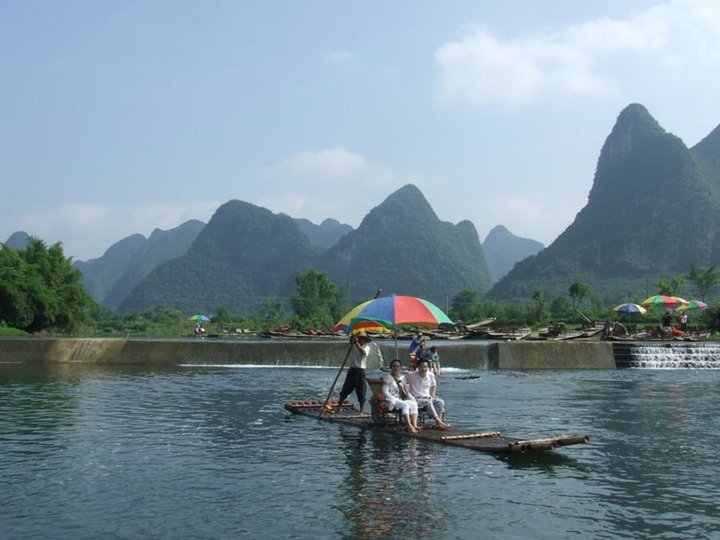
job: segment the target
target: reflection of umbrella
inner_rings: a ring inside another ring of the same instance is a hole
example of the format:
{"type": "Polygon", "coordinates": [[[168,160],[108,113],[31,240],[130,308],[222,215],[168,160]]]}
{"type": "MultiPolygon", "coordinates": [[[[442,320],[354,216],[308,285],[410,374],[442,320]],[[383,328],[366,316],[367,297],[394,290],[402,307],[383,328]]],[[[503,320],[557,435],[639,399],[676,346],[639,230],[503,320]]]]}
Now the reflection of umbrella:
{"type": "Polygon", "coordinates": [[[680,299],[664,295],[655,295],[646,299],[639,304],[646,308],[658,307],[663,308],[671,309],[679,307],[682,303],[680,299]]]}
{"type": "Polygon", "coordinates": [[[417,297],[392,295],[371,300],[358,305],[350,311],[333,327],[333,331],[343,331],[348,333],[366,330],[385,332],[396,330],[399,326],[412,326],[434,328],[444,324],[450,325],[454,324],[446,314],[431,302],[417,297]]]}
{"type": "Polygon", "coordinates": [[[629,314],[644,314],[648,311],[640,305],[632,303],[626,303],[620,305],[613,308],[613,311],[620,313],[629,314]]]}
{"type": "Polygon", "coordinates": [[[681,312],[693,310],[701,311],[707,308],[708,306],[706,303],[698,300],[691,300],[678,308],[676,311],[681,312]]]}
{"type": "Polygon", "coordinates": [[[209,318],[204,315],[200,314],[196,314],[192,316],[187,319],[193,321],[198,322],[205,322],[210,320],[209,318]]]}

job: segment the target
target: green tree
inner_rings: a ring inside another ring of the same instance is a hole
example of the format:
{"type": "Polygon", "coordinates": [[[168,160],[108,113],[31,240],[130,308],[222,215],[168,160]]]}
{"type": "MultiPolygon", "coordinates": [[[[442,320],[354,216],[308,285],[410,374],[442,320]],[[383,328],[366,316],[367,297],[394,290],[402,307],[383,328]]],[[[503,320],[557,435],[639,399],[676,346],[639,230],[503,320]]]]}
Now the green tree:
{"type": "Polygon", "coordinates": [[[468,309],[478,302],[478,292],[472,289],[463,289],[455,295],[451,302],[451,309],[455,312],[462,312],[468,309]]]}
{"type": "Polygon", "coordinates": [[[284,318],[285,314],[283,308],[282,302],[273,296],[263,297],[261,312],[260,314],[265,325],[269,327],[277,324],[284,318]]]}
{"type": "Polygon", "coordinates": [[[71,259],[64,256],[61,244],[57,243],[48,248],[42,240],[30,236],[26,249],[15,251],[4,245],[0,250],[0,319],[4,324],[32,332],[42,331],[51,329],[63,332],[75,331],[88,318],[88,312],[95,304],[82,286],[82,275],[80,271],[72,267],[71,259]]]}
{"type": "Polygon", "coordinates": [[[474,318],[477,311],[479,298],[477,291],[470,289],[463,289],[455,295],[451,301],[451,311],[449,315],[454,319],[465,321],[469,321],[474,318]]]}
{"type": "Polygon", "coordinates": [[[30,326],[35,317],[35,312],[32,292],[41,286],[37,281],[37,276],[31,275],[31,271],[21,254],[4,245],[0,251],[0,322],[5,325],[23,329],[30,326]]]}
{"type": "Polygon", "coordinates": [[[540,289],[535,289],[532,295],[534,303],[530,308],[528,314],[531,321],[535,323],[541,323],[548,318],[549,312],[544,297],[544,292],[540,289]]]}
{"type": "Polygon", "coordinates": [[[554,321],[565,321],[574,318],[573,308],[570,302],[563,296],[555,298],[551,303],[550,308],[550,313],[554,321]]]}
{"type": "Polygon", "coordinates": [[[216,315],[212,317],[212,323],[220,325],[224,325],[230,322],[231,318],[228,310],[226,306],[220,305],[216,311],[216,315]]]}
{"type": "Polygon", "coordinates": [[[667,279],[661,279],[657,284],[659,294],[669,296],[679,296],[681,288],[684,282],[685,281],[683,277],[675,277],[667,279]]]}
{"type": "Polygon", "coordinates": [[[714,265],[709,268],[705,269],[693,265],[685,278],[695,286],[702,301],[705,301],[708,296],[711,292],[720,282],[720,273],[718,272],[717,265],[714,265]]]}
{"type": "Polygon", "coordinates": [[[338,311],[339,295],[338,289],[329,279],[327,273],[318,271],[313,268],[296,277],[296,281],[298,293],[291,298],[291,302],[298,324],[308,327],[330,327],[341,316],[338,311]]]}
{"type": "Polygon", "coordinates": [[[584,284],[576,282],[570,285],[569,290],[569,295],[572,301],[572,305],[573,309],[579,309],[582,302],[589,292],[589,287],[584,284]]]}

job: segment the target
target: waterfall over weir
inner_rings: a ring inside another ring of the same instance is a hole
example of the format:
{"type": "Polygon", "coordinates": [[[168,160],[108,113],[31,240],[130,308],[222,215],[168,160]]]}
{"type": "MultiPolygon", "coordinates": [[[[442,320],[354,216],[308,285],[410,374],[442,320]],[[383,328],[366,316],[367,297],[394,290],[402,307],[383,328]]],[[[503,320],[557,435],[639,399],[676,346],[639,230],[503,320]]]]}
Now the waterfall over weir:
{"type": "Polygon", "coordinates": [[[617,368],[669,369],[720,369],[720,342],[707,342],[701,343],[689,342],[644,343],[636,342],[634,343],[613,343],[613,350],[617,368]]]}

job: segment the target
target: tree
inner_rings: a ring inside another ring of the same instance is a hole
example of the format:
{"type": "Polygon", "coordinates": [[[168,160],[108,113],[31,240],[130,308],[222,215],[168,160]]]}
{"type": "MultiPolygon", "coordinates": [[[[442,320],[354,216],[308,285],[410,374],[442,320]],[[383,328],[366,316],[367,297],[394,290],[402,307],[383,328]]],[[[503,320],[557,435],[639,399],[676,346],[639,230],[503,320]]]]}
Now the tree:
{"type": "Polygon", "coordinates": [[[550,308],[550,313],[554,320],[557,321],[569,320],[574,317],[573,308],[569,301],[563,296],[555,298],[551,303],[550,308]]]}
{"type": "Polygon", "coordinates": [[[456,312],[463,312],[478,302],[478,292],[472,289],[463,289],[455,295],[451,302],[451,309],[456,312]]]}
{"type": "Polygon", "coordinates": [[[266,325],[273,325],[281,321],[284,316],[284,312],[282,302],[276,298],[268,296],[263,298],[262,303],[261,314],[262,318],[266,325]]]}
{"type": "Polygon", "coordinates": [[[547,318],[549,314],[545,300],[543,291],[540,289],[535,289],[532,294],[534,302],[534,305],[529,310],[529,318],[536,323],[542,323],[547,318]]]}
{"type": "Polygon", "coordinates": [[[667,279],[662,279],[656,284],[659,290],[659,294],[669,296],[679,296],[682,285],[685,281],[683,277],[680,276],[667,279]]]}
{"type": "Polygon", "coordinates": [[[82,275],[80,271],[72,267],[71,259],[64,256],[61,244],[57,243],[48,248],[42,240],[30,236],[26,249],[15,251],[4,244],[0,250],[0,320],[5,324],[31,332],[36,332],[51,329],[67,332],[77,329],[88,317],[88,312],[95,304],[82,286],[82,275]]]}
{"type": "Polygon", "coordinates": [[[339,297],[338,289],[329,279],[327,273],[318,271],[313,268],[297,276],[296,281],[298,293],[291,298],[291,304],[295,313],[298,323],[304,326],[317,327],[330,327],[341,316],[338,311],[339,297]]]}
{"type": "Polygon", "coordinates": [[[705,301],[707,297],[720,281],[720,273],[718,272],[717,265],[704,269],[693,265],[686,276],[687,280],[695,286],[702,301],[705,301]]]}
{"type": "Polygon", "coordinates": [[[455,295],[451,302],[451,313],[454,318],[466,321],[472,319],[471,313],[478,303],[478,292],[472,289],[463,289],[455,295]]]}
{"type": "Polygon", "coordinates": [[[578,309],[580,306],[583,300],[587,295],[589,291],[589,287],[587,285],[580,283],[573,283],[569,288],[569,295],[572,300],[572,305],[573,309],[578,309]]]}

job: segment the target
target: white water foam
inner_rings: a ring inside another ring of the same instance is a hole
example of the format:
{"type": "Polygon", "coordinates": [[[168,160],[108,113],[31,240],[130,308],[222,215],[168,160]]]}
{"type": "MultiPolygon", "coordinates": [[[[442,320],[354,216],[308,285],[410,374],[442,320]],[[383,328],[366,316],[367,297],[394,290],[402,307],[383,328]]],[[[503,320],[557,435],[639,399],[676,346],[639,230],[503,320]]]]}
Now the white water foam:
{"type": "Polygon", "coordinates": [[[713,343],[711,344],[683,344],[659,346],[637,346],[632,349],[632,368],[659,369],[720,369],[720,344],[713,343]]]}

